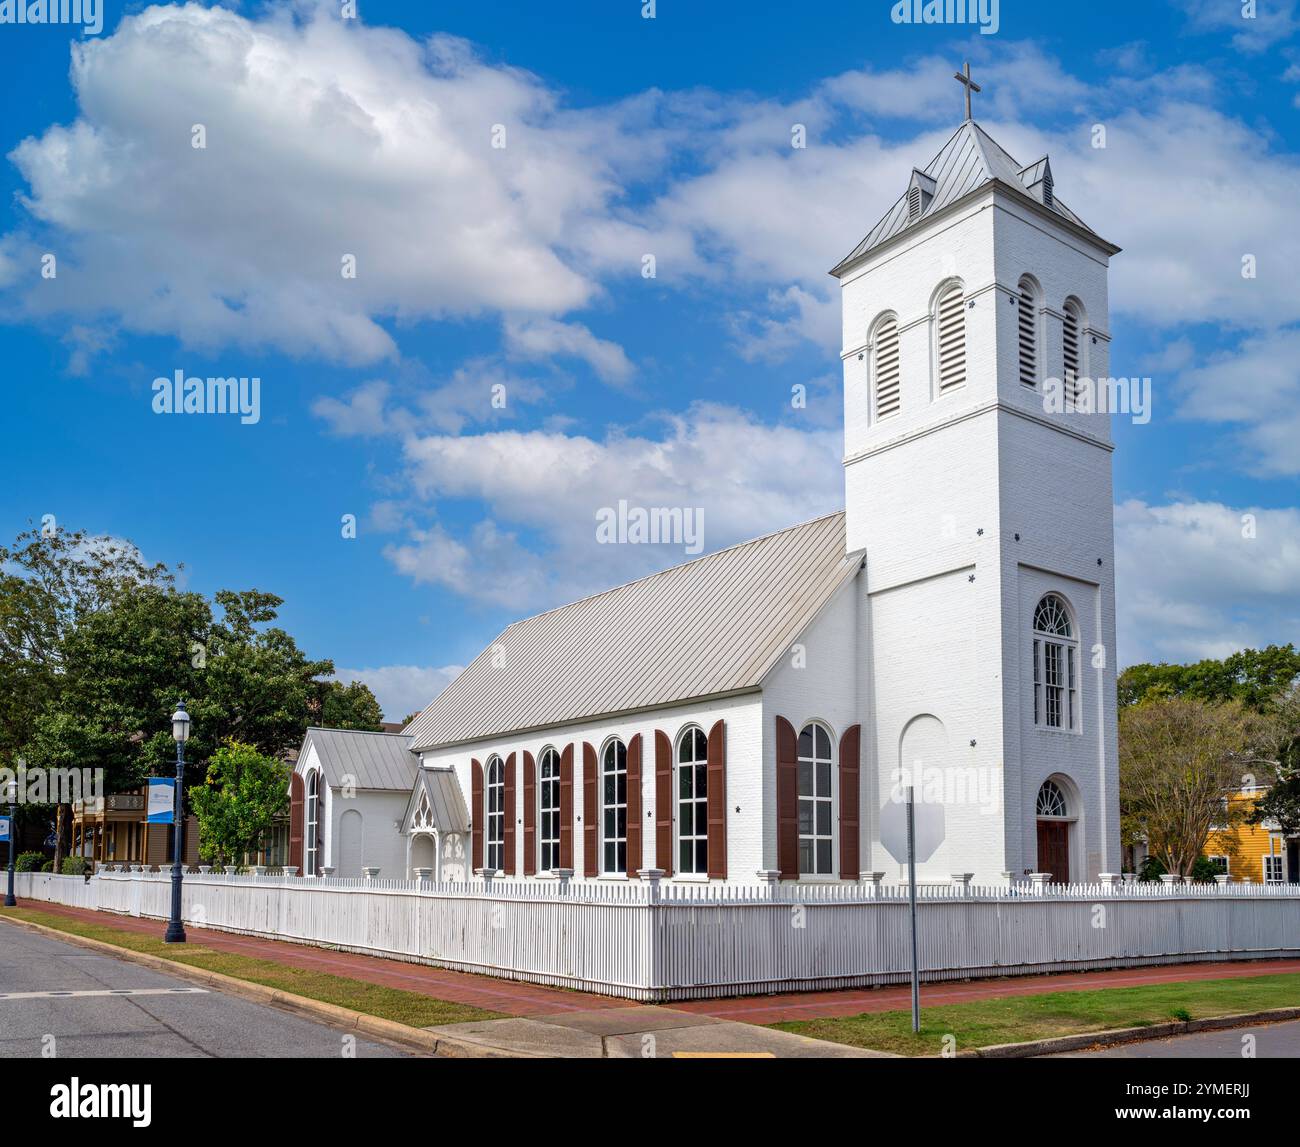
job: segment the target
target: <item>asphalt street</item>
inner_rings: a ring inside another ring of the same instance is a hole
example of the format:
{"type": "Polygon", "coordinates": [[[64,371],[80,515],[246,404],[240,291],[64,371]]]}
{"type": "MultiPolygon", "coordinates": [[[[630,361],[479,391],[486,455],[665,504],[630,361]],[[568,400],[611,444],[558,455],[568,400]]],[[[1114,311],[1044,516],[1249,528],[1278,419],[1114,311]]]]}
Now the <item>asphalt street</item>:
{"type": "Polygon", "coordinates": [[[0,923],[0,1058],[52,1056],[60,1058],[258,1058],[403,1057],[412,1053],[275,1008],[204,987],[6,923],[0,923]]]}
{"type": "Polygon", "coordinates": [[[1121,1045],[1097,1050],[1076,1051],[1043,1058],[1120,1058],[1141,1059],[1164,1058],[1245,1058],[1244,1051],[1251,1050],[1256,1058],[1300,1058],[1300,1020],[1280,1023],[1256,1025],[1219,1031],[1211,1031],[1121,1045]],[[1247,1042],[1247,1037],[1253,1037],[1253,1045],[1247,1042]]]}

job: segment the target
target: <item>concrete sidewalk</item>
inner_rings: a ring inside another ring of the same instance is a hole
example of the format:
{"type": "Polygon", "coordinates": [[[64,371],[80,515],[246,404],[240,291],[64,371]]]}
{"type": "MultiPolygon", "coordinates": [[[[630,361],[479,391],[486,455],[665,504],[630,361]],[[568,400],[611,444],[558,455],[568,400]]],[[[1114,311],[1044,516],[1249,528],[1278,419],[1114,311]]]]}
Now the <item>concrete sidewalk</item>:
{"type": "Polygon", "coordinates": [[[463,1045],[480,1045],[485,1051],[525,1057],[566,1058],[896,1058],[891,1055],[659,1006],[630,1007],[438,1026],[423,1029],[463,1045]]]}

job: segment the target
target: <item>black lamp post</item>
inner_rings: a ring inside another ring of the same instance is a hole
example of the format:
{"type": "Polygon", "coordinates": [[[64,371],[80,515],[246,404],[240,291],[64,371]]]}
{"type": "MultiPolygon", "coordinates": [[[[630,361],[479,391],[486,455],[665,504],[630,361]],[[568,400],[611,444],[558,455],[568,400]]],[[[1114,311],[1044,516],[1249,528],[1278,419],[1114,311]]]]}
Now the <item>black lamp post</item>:
{"type": "Polygon", "coordinates": [[[172,717],[173,736],[177,747],[173,821],[173,857],[171,913],[164,939],[166,943],[186,943],[186,935],[182,925],[182,901],[183,807],[184,746],[190,735],[191,720],[181,701],[172,717]]]}
{"type": "Polygon", "coordinates": [[[7,890],[4,902],[5,907],[16,906],[15,882],[16,807],[18,786],[16,780],[12,779],[5,785],[9,811],[8,852],[8,871],[7,890]]]}

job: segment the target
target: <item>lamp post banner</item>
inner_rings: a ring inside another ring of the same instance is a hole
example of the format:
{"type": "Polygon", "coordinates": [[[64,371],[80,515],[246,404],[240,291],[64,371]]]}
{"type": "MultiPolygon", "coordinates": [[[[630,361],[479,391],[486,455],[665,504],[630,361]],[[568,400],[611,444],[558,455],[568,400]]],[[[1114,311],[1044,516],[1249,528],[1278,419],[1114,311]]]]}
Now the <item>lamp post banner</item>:
{"type": "Polygon", "coordinates": [[[10,818],[6,816],[0,816],[0,843],[7,842],[10,840],[10,818]]]}
{"type": "Polygon", "coordinates": [[[172,824],[174,819],[174,802],[175,784],[174,780],[165,778],[150,778],[148,782],[147,797],[147,824],[172,824]]]}

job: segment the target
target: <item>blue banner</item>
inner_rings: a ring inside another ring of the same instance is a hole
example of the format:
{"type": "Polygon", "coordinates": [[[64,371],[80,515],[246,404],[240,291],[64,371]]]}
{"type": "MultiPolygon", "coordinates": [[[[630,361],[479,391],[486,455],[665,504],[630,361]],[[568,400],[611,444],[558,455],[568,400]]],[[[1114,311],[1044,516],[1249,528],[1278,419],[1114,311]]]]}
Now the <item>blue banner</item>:
{"type": "Polygon", "coordinates": [[[169,824],[173,823],[175,782],[171,779],[159,778],[150,778],[148,782],[147,797],[147,824],[169,824]]]}
{"type": "Polygon", "coordinates": [[[10,838],[10,818],[6,816],[0,818],[0,843],[8,842],[10,838]]]}

